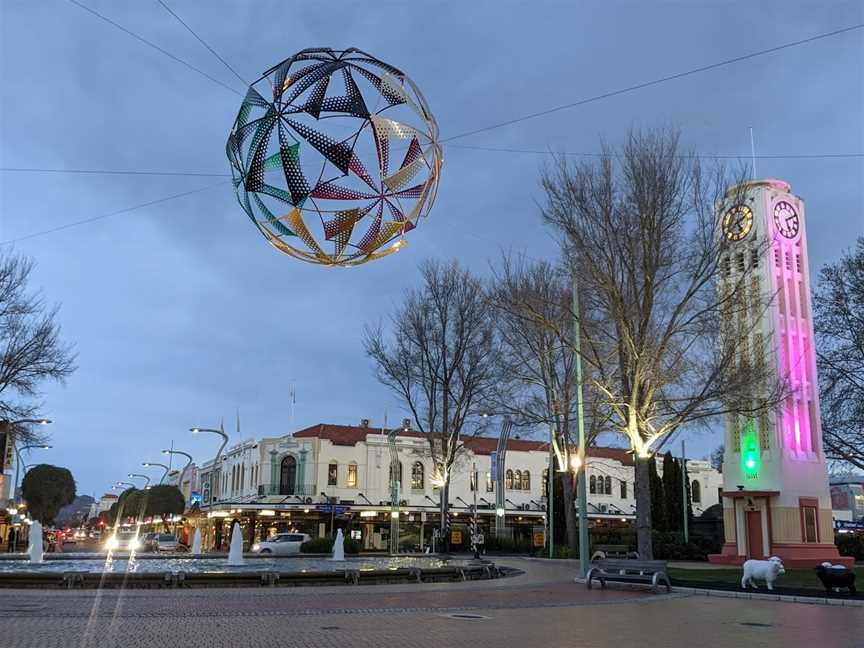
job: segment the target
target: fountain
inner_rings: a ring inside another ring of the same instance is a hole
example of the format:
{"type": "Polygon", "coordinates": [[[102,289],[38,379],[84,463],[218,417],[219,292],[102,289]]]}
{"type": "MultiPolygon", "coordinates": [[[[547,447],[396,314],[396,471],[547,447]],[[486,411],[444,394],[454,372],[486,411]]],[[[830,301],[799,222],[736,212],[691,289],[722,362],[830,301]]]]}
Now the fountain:
{"type": "Polygon", "coordinates": [[[337,530],[337,534],[334,542],[332,550],[333,554],[332,559],[334,561],[345,561],[344,548],[344,536],[341,528],[337,530]]]}
{"type": "Polygon", "coordinates": [[[28,549],[29,559],[31,563],[43,563],[43,541],[42,526],[39,521],[33,521],[30,528],[28,549]]]}
{"type": "Polygon", "coordinates": [[[243,541],[241,528],[239,522],[234,523],[232,530],[228,562],[229,565],[236,566],[244,564],[243,553],[243,541]]]}
{"type": "Polygon", "coordinates": [[[196,528],[194,533],[193,540],[191,548],[191,553],[194,555],[200,555],[202,552],[202,543],[201,532],[199,528],[196,528]]]}

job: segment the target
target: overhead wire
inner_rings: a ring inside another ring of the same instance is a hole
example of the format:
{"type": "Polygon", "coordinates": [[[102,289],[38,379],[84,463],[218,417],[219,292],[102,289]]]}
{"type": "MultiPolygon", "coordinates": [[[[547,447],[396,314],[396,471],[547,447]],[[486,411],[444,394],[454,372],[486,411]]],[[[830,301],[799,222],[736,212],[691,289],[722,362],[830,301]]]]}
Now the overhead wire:
{"type": "Polygon", "coordinates": [[[36,237],[60,231],[80,225],[89,223],[115,216],[187,196],[194,194],[203,192],[218,186],[228,184],[227,180],[191,190],[175,194],[96,216],[65,224],[59,226],[0,242],[0,246],[5,246],[36,237]]]}
{"type": "Polygon", "coordinates": [[[230,173],[192,172],[166,171],[134,170],[79,169],[44,168],[32,167],[0,167],[0,172],[44,173],[63,174],[108,175],[158,176],[197,177],[231,177],[230,173]]]}
{"type": "Polygon", "coordinates": [[[162,7],[178,21],[188,31],[230,71],[234,74],[234,75],[245,87],[249,83],[220,55],[205,41],[177,14],[162,0],[157,0],[162,7]]]}
{"type": "Polygon", "coordinates": [[[175,55],[149,40],[114,21],[106,16],[87,6],[77,0],[69,0],[67,1],[84,10],[123,32],[182,65],[226,89],[234,93],[242,96],[244,94],[239,91],[175,55]]]}
{"type": "Polygon", "coordinates": [[[500,128],[554,113],[606,99],[649,87],[733,64],[790,48],[864,28],[864,22],[855,25],[819,34],[780,45],[701,66],[648,81],[635,84],[619,89],[603,93],[522,116],[460,133],[440,140],[443,143],[500,128]]]}
{"type": "MultiPolygon", "coordinates": [[[[700,73],[845,33],[864,28],[864,23],[861,23],[724,60],[590,97],[462,133],[440,140],[442,144],[473,135],[587,104],[700,73]]],[[[85,10],[163,54],[237,94],[241,93],[155,44],[83,4],[77,0],[67,0],[73,4],[85,10]]],[[[28,171],[52,173],[65,173],[133,175],[191,175],[206,176],[211,174],[192,172],[105,171],[93,170],[30,169],[18,167],[5,167],[0,170],[21,172],[28,171]]],[[[83,224],[136,209],[198,192],[200,189],[139,205],[126,209],[24,236],[12,241],[0,242],[4,245],[83,224]]],[[[864,157],[863,153],[840,154],[765,155],[756,157],[769,158],[853,158],[864,157]]],[[[162,0],[158,0],[178,21],[242,81],[242,77],[177,15],[162,0]]],[[[447,144],[458,148],[532,154],[550,154],[555,152],[524,149],[516,149],[447,144]]],[[[595,156],[603,154],[595,153],[587,154],[562,152],[563,155],[595,156]]],[[[706,155],[705,157],[716,157],[743,158],[748,156],[734,156],[706,155]]]]}

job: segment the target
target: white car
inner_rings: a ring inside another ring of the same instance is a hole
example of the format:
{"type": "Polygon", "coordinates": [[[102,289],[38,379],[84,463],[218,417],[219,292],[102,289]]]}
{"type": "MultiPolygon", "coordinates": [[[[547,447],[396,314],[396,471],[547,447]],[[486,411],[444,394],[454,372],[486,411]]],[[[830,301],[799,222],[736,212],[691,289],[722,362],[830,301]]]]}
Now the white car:
{"type": "Polygon", "coordinates": [[[305,542],[311,539],[310,535],[302,533],[279,533],[259,543],[252,546],[253,553],[281,555],[294,554],[300,553],[300,546],[305,542]]]}

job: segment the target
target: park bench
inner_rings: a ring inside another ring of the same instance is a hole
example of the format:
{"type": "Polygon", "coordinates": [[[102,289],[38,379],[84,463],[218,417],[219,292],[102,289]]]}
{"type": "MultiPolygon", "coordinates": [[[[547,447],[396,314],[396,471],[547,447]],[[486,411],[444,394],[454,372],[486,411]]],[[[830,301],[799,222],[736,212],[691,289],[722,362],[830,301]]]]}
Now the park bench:
{"type": "Polygon", "coordinates": [[[628,545],[600,544],[594,546],[594,550],[590,560],[593,562],[599,559],[638,559],[638,553],[634,551],[630,551],[628,545]]]}
{"type": "Polygon", "coordinates": [[[671,591],[671,585],[667,572],[667,562],[660,560],[600,559],[592,564],[586,578],[587,589],[592,589],[592,579],[600,580],[601,587],[605,588],[607,580],[618,582],[635,582],[650,583],[655,591],[659,581],[665,581],[667,592],[671,591]]]}

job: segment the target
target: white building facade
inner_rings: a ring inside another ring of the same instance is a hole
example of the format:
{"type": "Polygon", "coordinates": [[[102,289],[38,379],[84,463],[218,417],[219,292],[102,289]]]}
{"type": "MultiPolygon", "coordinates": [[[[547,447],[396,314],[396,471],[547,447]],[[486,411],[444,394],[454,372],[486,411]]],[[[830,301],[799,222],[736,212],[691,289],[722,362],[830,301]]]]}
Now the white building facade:
{"type": "MultiPolygon", "coordinates": [[[[225,449],[216,471],[212,460],[197,468],[202,513],[210,520],[211,544],[220,545],[230,520],[236,519],[245,525],[251,518],[250,542],[262,535],[261,529],[303,531],[315,536],[328,534],[331,527],[350,521],[351,533],[367,549],[383,549],[388,545],[391,519],[390,449],[387,435],[378,427],[319,424],[287,436],[244,440],[225,449]]],[[[397,472],[400,540],[415,548],[426,546],[439,522],[440,489],[434,483],[435,471],[424,436],[411,431],[400,431],[395,440],[399,465],[397,472]]],[[[511,439],[508,444],[503,479],[505,491],[505,525],[529,538],[546,525],[549,450],[545,442],[511,439]]],[[[492,459],[497,443],[496,438],[463,438],[463,448],[451,474],[449,497],[451,524],[466,523],[476,500],[481,528],[492,528],[496,514],[492,459]],[[475,491],[472,472],[476,471],[478,483],[475,491]]],[[[587,462],[589,517],[593,524],[601,521],[628,522],[635,516],[634,468],[631,454],[620,448],[589,448],[587,462]]],[[[688,469],[695,516],[720,501],[722,476],[705,461],[690,460],[688,469]]]]}

